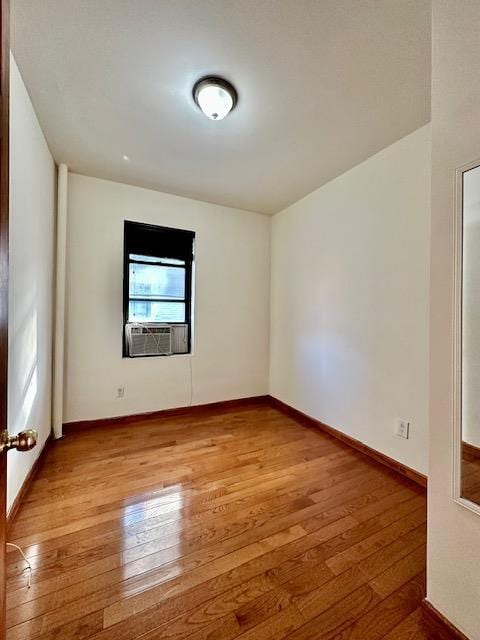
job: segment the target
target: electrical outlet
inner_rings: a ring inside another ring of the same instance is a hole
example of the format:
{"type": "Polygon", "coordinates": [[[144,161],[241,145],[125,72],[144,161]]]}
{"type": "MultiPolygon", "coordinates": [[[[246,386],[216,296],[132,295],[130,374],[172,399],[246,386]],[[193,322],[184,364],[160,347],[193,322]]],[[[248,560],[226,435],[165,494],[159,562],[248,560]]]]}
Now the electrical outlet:
{"type": "Polygon", "coordinates": [[[398,418],[400,419],[397,419],[397,423],[396,434],[400,437],[407,439],[409,438],[410,421],[403,419],[398,418]]]}
{"type": "Polygon", "coordinates": [[[122,386],[117,388],[117,398],[123,398],[125,394],[125,387],[122,386]]]}

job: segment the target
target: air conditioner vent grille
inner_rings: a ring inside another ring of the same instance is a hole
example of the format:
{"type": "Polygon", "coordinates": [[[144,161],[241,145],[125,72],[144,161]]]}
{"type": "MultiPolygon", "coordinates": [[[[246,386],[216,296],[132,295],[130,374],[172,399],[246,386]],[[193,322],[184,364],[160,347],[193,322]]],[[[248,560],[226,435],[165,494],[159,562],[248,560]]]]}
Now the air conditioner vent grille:
{"type": "Polygon", "coordinates": [[[170,325],[142,325],[126,324],[126,335],[128,355],[132,357],[155,355],[171,355],[172,351],[172,333],[170,325]]]}
{"type": "Polygon", "coordinates": [[[166,334],[170,333],[171,327],[169,326],[131,326],[131,335],[146,334],[166,334]]]}

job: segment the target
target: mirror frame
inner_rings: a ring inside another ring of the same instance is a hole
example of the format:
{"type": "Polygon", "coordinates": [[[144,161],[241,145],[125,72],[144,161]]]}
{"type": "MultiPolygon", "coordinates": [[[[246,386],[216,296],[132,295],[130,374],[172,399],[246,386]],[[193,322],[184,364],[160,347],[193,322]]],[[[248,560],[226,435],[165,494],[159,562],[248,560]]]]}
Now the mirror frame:
{"type": "Polygon", "coordinates": [[[466,508],[480,515],[480,505],[466,498],[462,497],[461,492],[462,452],[462,349],[463,337],[462,332],[463,328],[462,324],[463,262],[464,213],[463,208],[463,177],[465,173],[480,166],[480,158],[456,169],[455,176],[455,208],[454,231],[454,292],[453,345],[453,426],[454,430],[453,457],[453,497],[454,501],[466,508]]]}

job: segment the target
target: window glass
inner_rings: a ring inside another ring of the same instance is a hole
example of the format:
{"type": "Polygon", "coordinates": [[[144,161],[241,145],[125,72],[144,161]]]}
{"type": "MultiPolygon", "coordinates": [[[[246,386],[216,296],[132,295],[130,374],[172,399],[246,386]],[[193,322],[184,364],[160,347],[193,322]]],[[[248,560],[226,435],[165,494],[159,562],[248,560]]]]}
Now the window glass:
{"type": "Polygon", "coordinates": [[[131,301],[129,303],[129,313],[128,322],[138,322],[181,323],[185,323],[185,303],[173,302],[139,301],[131,301]]]}
{"type": "Polygon", "coordinates": [[[139,298],[156,299],[161,298],[175,300],[183,300],[185,297],[185,270],[182,268],[157,265],[130,263],[129,268],[129,282],[130,284],[129,299],[139,298]]]}
{"type": "Polygon", "coordinates": [[[129,254],[129,259],[135,261],[147,262],[152,263],[161,263],[165,264],[182,266],[186,264],[184,260],[168,258],[162,258],[153,256],[149,256],[134,254],[129,254]]]}

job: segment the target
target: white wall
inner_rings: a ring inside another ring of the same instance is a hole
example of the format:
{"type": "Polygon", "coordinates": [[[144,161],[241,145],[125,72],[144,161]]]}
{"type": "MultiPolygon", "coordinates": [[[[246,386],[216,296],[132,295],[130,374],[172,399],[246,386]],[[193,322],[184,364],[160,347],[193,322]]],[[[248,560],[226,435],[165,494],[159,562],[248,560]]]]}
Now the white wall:
{"type": "Polygon", "coordinates": [[[455,169],[480,157],[480,3],[476,0],[433,0],[432,116],[432,212],[431,245],[430,351],[430,448],[428,499],[428,531],[427,598],[472,640],[480,640],[480,517],[454,502],[452,498],[453,396],[453,254],[455,169]]]}
{"type": "Polygon", "coordinates": [[[132,414],[169,408],[265,394],[268,390],[268,351],[270,243],[270,217],[196,201],[117,183],[71,174],[68,189],[66,390],[64,422],[132,414]],[[196,231],[194,334],[194,356],[122,359],[122,325],[123,223],[125,219],[196,231]],[[119,386],[125,386],[125,397],[119,400],[115,394],[119,386]],[[190,366],[193,372],[193,399],[191,398],[190,366]]]}
{"type": "Polygon", "coordinates": [[[10,203],[10,243],[8,425],[11,434],[26,428],[36,428],[39,432],[38,446],[29,453],[10,452],[8,456],[8,488],[7,503],[9,509],[51,430],[51,357],[52,349],[53,259],[55,176],[55,166],[14,59],[11,57],[10,203]]]}
{"type": "Polygon", "coordinates": [[[430,198],[430,129],[427,125],[382,151],[275,216],[273,222],[270,392],[273,396],[421,472],[427,473],[429,222],[430,198]],[[411,435],[408,441],[395,435],[397,416],[411,420],[411,435]]]}

